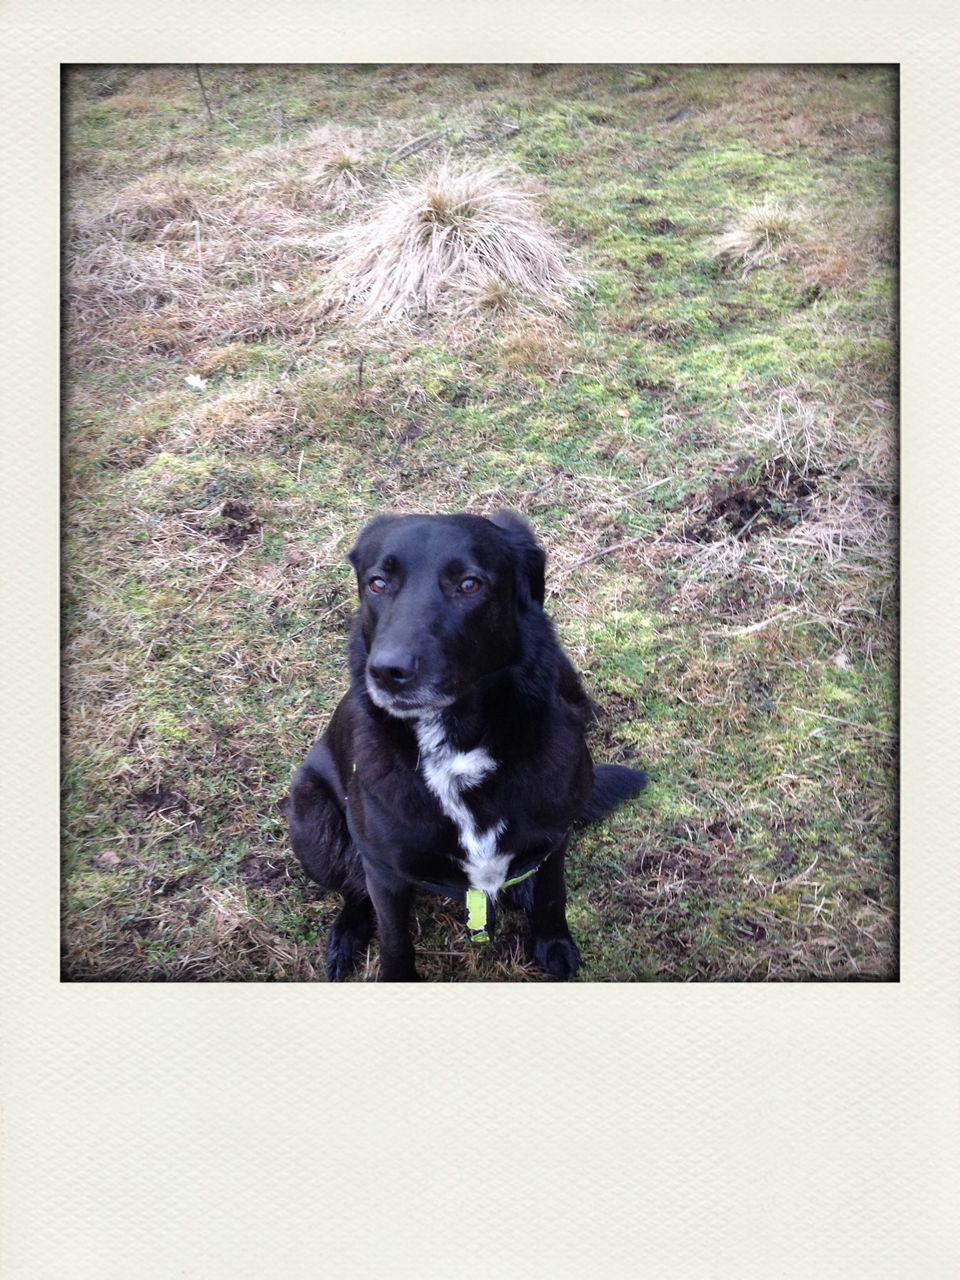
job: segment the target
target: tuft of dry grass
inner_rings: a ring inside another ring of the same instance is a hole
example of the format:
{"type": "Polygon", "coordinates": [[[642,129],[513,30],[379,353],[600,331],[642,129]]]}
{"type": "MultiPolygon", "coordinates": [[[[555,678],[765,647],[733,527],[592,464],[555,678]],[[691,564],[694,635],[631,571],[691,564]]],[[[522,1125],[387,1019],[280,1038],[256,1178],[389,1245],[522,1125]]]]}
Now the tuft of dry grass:
{"type": "MultiPolygon", "coordinates": [[[[141,116],[156,115],[158,101],[181,108],[192,108],[198,105],[198,94],[197,83],[192,69],[188,67],[161,67],[147,68],[133,75],[121,91],[107,96],[111,109],[118,114],[141,116]]],[[[110,88],[109,84],[105,84],[104,89],[110,88]]]]}
{"type": "Polygon", "coordinates": [[[801,477],[808,477],[824,468],[828,452],[849,441],[838,440],[838,425],[814,405],[804,401],[795,389],[780,389],[771,408],[765,414],[757,415],[742,407],[741,435],[754,445],[768,446],[777,458],[786,463],[790,471],[801,477]]]}
{"type": "Polygon", "coordinates": [[[866,211],[857,223],[835,223],[805,238],[799,253],[805,282],[821,292],[838,291],[852,283],[889,270],[897,263],[898,243],[896,220],[891,211],[866,211]]]}
{"type": "Polygon", "coordinates": [[[206,216],[197,191],[178,177],[164,174],[156,174],[134,184],[121,193],[108,211],[93,223],[90,230],[102,231],[134,241],[144,241],[154,237],[161,239],[179,239],[194,235],[194,226],[206,216]]]}
{"type": "Polygon", "coordinates": [[[561,247],[540,216],[534,197],[519,174],[500,168],[457,169],[447,161],[425,177],[395,186],[366,219],[333,236],[340,253],[329,274],[330,296],[342,302],[358,304],[365,317],[397,321],[409,316],[442,310],[462,315],[492,302],[495,311],[510,297],[517,308],[561,312],[568,306],[566,294],[581,287],[561,247]]]}
{"type": "Polygon", "coordinates": [[[562,378],[565,367],[572,358],[573,345],[561,328],[546,318],[539,317],[531,321],[513,320],[498,337],[496,347],[500,363],[507,374],[522,375],[532,373],[555,380],[562,378]]]}
{"type": "Polygon", "coordinates": [[[765,197],[762,202],[750,206],[737,215],[714,241],[713,250],[715,256],[727,262],[742,265],[746,273],[759,267],[774,265],[795,254],[806,224],[804,211],[765,197]]]}
{"type": "Polygon", "coordinates": [[[829,494],[817,507],[813,516],[790,531],[785,540],[794,545],[813,548],[826,564],[852,570],[856,567],[845,559],[850,550],[883,563],[893,556],[893,511],[889,503],[867,489],[856,477],[844,479],[835,494],[829,494]]]}
{"type": "Polygon", "coordinates": [[[365,140],[359,130],[321,126],[307,134],[303,141],[303,151],[313,160],[306,175],[320,204],[338,213],[344,212],[347,207],[366,198],[372,178],[373,170],[365,151],[365,140]]]}
{"type": "Polygon", "coordinates": [[[68,251],[64,273],[68,299],[83,320],[95,318],[108,323],[114,323],[122,310],[154,311],[177,296],[196,292],[200,276],[196,263],[179,263],[162,254],[149,255],[127,249],[121,241],[111,237],[73,254],[68,251]]]}

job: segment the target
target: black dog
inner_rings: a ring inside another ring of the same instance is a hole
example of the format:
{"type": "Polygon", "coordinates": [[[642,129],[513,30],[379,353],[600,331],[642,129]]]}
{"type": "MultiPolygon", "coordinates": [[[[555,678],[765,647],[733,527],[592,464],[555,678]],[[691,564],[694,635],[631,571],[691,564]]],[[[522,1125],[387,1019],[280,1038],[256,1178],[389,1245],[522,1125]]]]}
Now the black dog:
{"type": "Polygon", "coordinates": [[[584,736],[594,708],[543,610],[545,556],[527,523],[507,512],[489,520],[471,515],[377,517],[363,530],[349,557],[357,573],[360,607],[350,646],[351,687],[292,782],[288,808],[292,845],[307,872],[325,888],[341,891],[345,903],[326,940],[328,977],[346,979],[378,925],[383,980],[417,980],[408,916],[414,891],[421,888],[467,900],[469,927],[482,939],[493,930],[492,903],[502,889],[530,914],[534,960],[557,980],[570,978],[581,962],[565,918],[564,856],[574,821],[599,818],[644,787],[644,772],[612,765],[593,767],[584,736]]]}

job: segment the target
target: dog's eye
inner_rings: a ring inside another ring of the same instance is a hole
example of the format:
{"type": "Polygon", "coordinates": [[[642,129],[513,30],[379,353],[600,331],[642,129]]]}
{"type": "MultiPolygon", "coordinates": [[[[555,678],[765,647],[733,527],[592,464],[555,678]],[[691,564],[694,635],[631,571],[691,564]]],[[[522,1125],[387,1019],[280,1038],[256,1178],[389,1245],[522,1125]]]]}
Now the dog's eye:
{"type": "Polygon", "coordinates": [[[467,577],[461,581],[459,588],[460,594],[471,595],[475,594],[480,590],[481,584],[480,580],[474,577],[467,577]]]}
{"type": "Polygon", "coordinates": [[[375,594],[383,594],[387,589],[387,581],[381,577],[375,576],[369,580],[368,585],[371,592],[375,594]]]}

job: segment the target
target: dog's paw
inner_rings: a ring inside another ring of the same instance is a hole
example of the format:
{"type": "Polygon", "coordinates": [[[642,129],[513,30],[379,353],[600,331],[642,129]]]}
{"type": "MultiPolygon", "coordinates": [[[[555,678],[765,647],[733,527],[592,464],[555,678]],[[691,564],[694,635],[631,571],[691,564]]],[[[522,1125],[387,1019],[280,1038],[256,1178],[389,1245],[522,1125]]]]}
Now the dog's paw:
{"type": "Polygon", "coordinates": [[[381,982],[418,982],[422,980],[415,968],[395,968],[393,969],[381,969],[379,980],[381,982]]]}
{"type": "Polygon", "coordinates": [[[580,954],[573,940],[569,937],[538,937],[534,939],[533,950],[533,957],[537,966],[557,981],[568,981],[576,974],[581,962],[580,954]]]}
{"type": "Polygon", "coordinates": [[[326,958],[325,967],[328,980],[334,982],[346,980],[355,969],[369,941],[370,933],[369,929],[358,931],[337,921],[329,929],[326,945],[326,958]]]}

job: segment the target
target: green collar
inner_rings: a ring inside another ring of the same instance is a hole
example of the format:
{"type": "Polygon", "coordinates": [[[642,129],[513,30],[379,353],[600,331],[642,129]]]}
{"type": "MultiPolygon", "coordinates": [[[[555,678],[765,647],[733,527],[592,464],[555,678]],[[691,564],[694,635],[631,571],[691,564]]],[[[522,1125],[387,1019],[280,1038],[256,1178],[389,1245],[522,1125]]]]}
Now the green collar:
{"type": "MultiPolygon", "coordinates": [[[[483,944],[491,940],[493,932],[493,914],[490,894],[486,891],[471,887],[467,889],[465,897],[466,903],[466,925],[472,941],[483,944]]],[[[525,880],[535,874],[539,866],[504,882],[503,889],[525,880]]]]}

